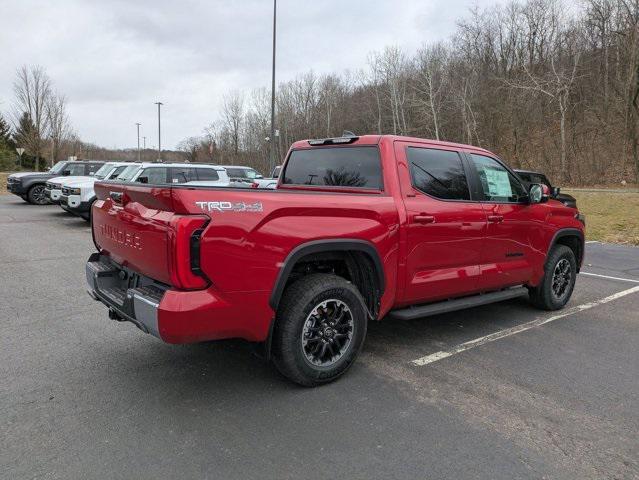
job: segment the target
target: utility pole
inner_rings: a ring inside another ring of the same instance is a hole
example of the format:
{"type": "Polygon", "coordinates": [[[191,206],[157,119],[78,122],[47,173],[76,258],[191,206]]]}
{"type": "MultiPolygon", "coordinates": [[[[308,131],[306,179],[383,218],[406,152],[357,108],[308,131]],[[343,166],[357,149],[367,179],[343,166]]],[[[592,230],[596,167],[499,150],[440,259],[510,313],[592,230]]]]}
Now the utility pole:
{"type": "Polygon", "coordinates": [[[158,105],[158,162],[162,162],[161,155],[161,118],[160,107],[164,104],[161,102],[156,102],[154,103],[158,105]]]}
{"type": "Polygon", "coordinates": [[[139,163],[141,158],[140,147],[140,127],[141,123],[137,122],[139,123],[136,123],[137,129],[137,159],[139,163]]]}
{"type": "Polygon", "coordinates": [[[277,0],[274,0],[273,19],[273,35],[272,58],[272,80],[271,103],[271,123],[270,146],[270,172],[273,171],[275,164],[275,87],[276,48],[276,26],[277,4],[277,0]]]}

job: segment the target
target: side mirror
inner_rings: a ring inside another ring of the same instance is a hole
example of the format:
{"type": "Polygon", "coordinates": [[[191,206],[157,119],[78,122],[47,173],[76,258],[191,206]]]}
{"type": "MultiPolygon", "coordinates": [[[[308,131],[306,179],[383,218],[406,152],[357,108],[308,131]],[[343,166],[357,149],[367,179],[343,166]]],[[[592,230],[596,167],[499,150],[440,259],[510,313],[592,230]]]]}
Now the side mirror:
{"type": "Polygon", "coordinates": [[[62,176],[70,176],[70,173],[72,173],[68,170],[66,170],[62,172],[62,176]]]}
{"type": "Polygon", "coordinates": [[[552,189],[551,194],[553,198],[556,198],[560,193],[560,187],[552,187],[552,189]]]}
{"type": "Polygon", "coordinates": [[[547,201],[549,196],[550,190],[546,185],[536,183],[530,185],[529,191],[528,196],[529,194],[529,200],[531,204],[541,203],[547,201]]]}
{"type": "Polygon", "coordinates": [[[136,181],[140,183],[147,184],[148,184],[149,179],[148,176],[140,176],[136,181]]]}

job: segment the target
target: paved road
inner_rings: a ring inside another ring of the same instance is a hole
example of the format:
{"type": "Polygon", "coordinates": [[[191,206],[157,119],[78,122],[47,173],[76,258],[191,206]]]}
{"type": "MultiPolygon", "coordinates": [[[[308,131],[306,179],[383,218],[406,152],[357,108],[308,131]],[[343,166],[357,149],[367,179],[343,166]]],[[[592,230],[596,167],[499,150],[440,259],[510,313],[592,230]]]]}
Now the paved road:
{"type": "Polygon", "coordinates": [[[639,479],[639,292],[626,292],[639,285],[639,248],[588,243],[586,271],[636,282],[581,275],[570,306],[585,309],[530,329],[530,323],[556,314],[536,311],[520,300],[417,321],[371,324],[365,350],[356,366],[339,382],[317,389],[302,389],[287,382],[252,353],[250,345],[237,341],[170,347],[128,325],[107,320],[105,309],[84,293],[84,262],[93,248],[88,225],[53,206],[34,208],[11,196],[0,197],[0,479],[14,479],[306,478],[401,479],[639,479]],[[411,361],[443,351],[448,352],[481,337],[487,342],[418,367],[411,361]],[[521,331],[494,341],[486,335],[521,331]],[[622,296],[604,303],[593,303],[621,292],[622,296]]]}

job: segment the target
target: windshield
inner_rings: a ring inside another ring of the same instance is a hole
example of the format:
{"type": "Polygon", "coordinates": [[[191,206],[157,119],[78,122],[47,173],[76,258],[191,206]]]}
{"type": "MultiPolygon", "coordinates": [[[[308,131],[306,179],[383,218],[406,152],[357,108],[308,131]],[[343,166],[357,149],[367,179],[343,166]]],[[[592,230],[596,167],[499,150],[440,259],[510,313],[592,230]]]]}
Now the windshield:
{"type": "Polygon", "coordinates": [[[110,163],[105,163],[104,165],[95,172],[93,176],[97,179],[102,179],[106,178],[107,174],[114,168],[114,164],[110,163]]]}
{"type": "Polygon", "coordinates": [[[141,168],[140,165],[132,165],[125,168],[120,175],[117,176],[115,180],[124,181],[130,181],[140,168],[141,168]]]}
{"type": "Polygon", "coordinates": [[[56,174],[61,172],[65,166],[67,162],[61,161],[62,162],[57,162],[49,171],[49,173],[56,174]]]}

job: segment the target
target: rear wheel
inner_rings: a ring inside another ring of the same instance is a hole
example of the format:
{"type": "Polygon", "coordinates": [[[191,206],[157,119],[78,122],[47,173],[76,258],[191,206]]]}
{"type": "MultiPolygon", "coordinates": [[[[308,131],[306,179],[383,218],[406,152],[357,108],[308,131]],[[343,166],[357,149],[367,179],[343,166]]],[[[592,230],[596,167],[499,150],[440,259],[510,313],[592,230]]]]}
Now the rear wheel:
{"type": "Polygon", "coordinates": [[[572,294],[576,280],[577,268],[575,256],[572,250],[568,247],[564,245],[556,245],[551,250],[546,261],[544,277],[541,283],[535,288],[530,289],[530,300],[536,307],[548,310],[557,310],[563,308],[570,298],[572,294]]]}
{"type": "Polygon", "coordinates": [[[38,184],[31,187],[28,192],[27,197],[27,201],[32,204],[39,205],[44,205],[48,203],[48,201],[46,197],[45,186],[44,184],[38,184]]]}
{"type": "Polygon", "coordinates": [[[356,287],[343,278],[329,274],[313,274],[304,277],[293,284],[286,290],[279,305],[273,337],[273,359],[276,366],[281,373],[294,382],[304,386],[315,386],[333,381],[343,374],[354,362],[363,344],[367,327],[367,311],[362,297],[356,287]]]}

